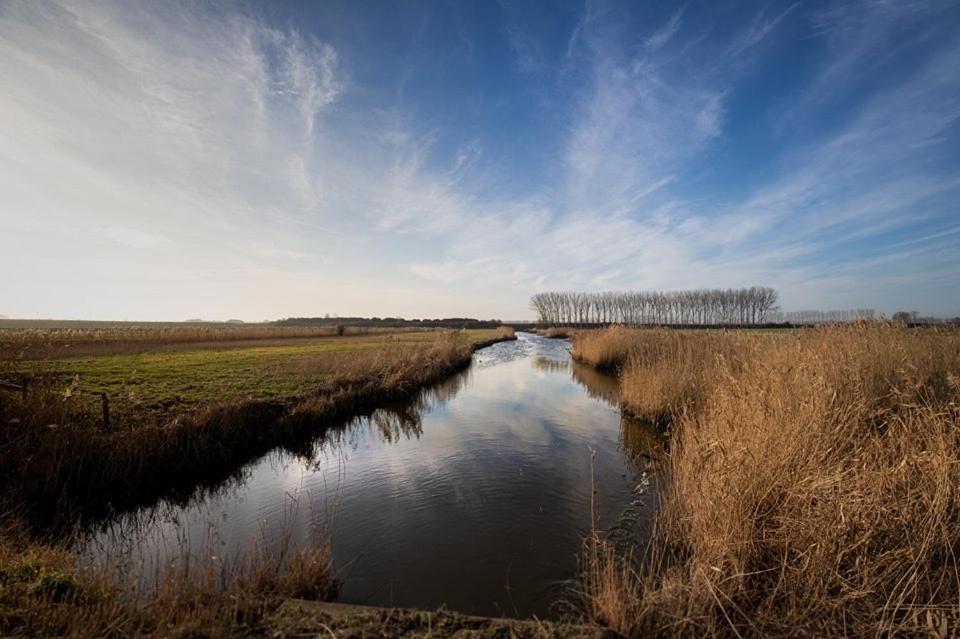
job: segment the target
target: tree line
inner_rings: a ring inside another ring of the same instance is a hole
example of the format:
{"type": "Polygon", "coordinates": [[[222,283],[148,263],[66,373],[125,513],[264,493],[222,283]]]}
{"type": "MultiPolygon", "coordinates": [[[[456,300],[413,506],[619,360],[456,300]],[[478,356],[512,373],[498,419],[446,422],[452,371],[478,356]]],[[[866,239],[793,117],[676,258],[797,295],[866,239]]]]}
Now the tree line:
{"type": "Polygon", "coordinates": [[[475,318],[408,319],[396,317],[388,317],[384,318],[376,317],[367,318],[363,317],[338,317],[329,315],[324,317],[295,317],[278,320],[273,323],[283,326],[336,326],[397,328],[410,327],[453,328],[495,328],[503,324],[499,319],[483,320],[475,318]]]}
{"type": "Polygon", "coordinates": [[[841,322],[849,322],[865,320],[873,320],[877,318],[877,312],[873,309],[850,309],[848,310],[831,310],[827,311],[807,310],[771,313],[769,320],[773,322],[778,322],[794,324],[815,324],[841,322]]]}
{"type": "Polygon", "coordinates": [[[704,289],[680,291],[592,292],[546,292],[535,294],[531,299],[531,306],[538,316],[538,322],[548,324],[689,324],[696,325],[719,324],[761,324],[767,322],[771,313],[777,309],[778,294],[774,289],[766,287],[750,287],[737,289],[704,289]]]}

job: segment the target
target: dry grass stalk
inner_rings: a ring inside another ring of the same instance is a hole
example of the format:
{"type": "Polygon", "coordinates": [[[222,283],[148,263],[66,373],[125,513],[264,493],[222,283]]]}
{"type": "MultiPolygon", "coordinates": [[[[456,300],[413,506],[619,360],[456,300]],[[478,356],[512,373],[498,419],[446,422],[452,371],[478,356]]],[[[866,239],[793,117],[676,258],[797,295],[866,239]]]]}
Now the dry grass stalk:
{"type": "Polygon", "coordinates": [[[571,354],[575,360],[602,369],[618,369],[625,363],[633,349],[640,343],[647,329],[628,328],[621,326],[612,326],[601,330],[583,331],[578,331],[572,335],[572,347],[571,354]]]}
{"type": "Polygon", "coordinates": [[[255,548],[232,562],[223,562],[209,553],[199,560],[185,556],[161,569],[149,589],[138,587],[135,575],[120,576],[103,569],[78,564],[76,559],[68,550],[27,541],[10,528],[0,535],[0,636],[115,637],[150,636],[203,638],[245,636],[262,633],[267,616],[289,597],[327,601],[336,595],[338,584],[334,575],[329,543],[325,541],[302,547],[294,544],[288,531],[274,551],[255,548]]]}
{"type": "Polygon", "coordinates": [[[622,407],[634,415],[660,421],[696,408],[704,399],[719,366],[732,368],[731,374],[738,374],[738,368],[747,352],[760,348],[775,336],[757,334],[748,336],[740,332],[718,331],[680,331],[665,329],[639,330],[629,342],[629,350],[619,377],[622,407]]]}

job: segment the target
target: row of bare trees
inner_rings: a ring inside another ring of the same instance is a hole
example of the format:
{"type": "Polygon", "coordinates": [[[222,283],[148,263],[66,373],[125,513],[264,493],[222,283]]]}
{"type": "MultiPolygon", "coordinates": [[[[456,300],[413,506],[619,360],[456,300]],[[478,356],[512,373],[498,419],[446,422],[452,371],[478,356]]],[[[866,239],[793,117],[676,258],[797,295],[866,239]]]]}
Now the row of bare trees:
{"type": "Polygon", "coordinates": [[[827,311],[809,310],[782,312],[775,312],[770,314],[769,320],[778,323],[803,324],[815,324],[872,320],[876,319],[878,313],[873,309],[849,309],[847,310],[831,310],[827,311]]]}
{"type": "Polygon", "coordinates": [[[765,287],[752,287],[737,289],[704,289],[683,291],[593,292],[550,292],[538,293],[531,298],[531,305],[540,323],[553,324],[692,324],[696,325],[719,324],[757,324],[769,321],[769,316],[777,307],[778,294],[774,289],[765,287]]]}

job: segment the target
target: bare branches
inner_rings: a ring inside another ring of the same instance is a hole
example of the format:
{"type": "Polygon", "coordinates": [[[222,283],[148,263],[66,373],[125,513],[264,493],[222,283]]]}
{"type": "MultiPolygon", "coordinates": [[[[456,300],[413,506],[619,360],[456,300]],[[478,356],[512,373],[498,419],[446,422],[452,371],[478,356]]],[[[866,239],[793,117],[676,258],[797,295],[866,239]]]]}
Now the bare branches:
{"type": "Polygon", "coordinates": [[[535,294],[531,299],[531,308],[536,312],[541,323],[558,324],[683,324],[696,325],[759,324],[770,321],[772,313],[777,310],[778,293],[773,289],[766,287],[752,287],[737,289],[704,289],[684,291],[592,292],[547,292],[535,294]]]}

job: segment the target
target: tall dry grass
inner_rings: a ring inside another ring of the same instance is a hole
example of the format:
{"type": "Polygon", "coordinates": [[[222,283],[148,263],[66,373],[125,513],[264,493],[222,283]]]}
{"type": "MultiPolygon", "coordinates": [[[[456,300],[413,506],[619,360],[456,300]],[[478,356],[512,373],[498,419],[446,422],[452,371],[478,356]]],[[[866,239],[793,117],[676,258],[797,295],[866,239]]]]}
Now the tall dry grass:
{"type": "Polygon", "coordinates": [[[722,365],[732,374],[737,375],[747,353],[761,348],[777,336],[739,332],[701,331],[680,331],[665,329],[638,330],[629,343],[629,349],[619,376],[621,404],[629,412],[637,416],[661,422],[695,409],[704,401],[712,380],[722,365]]]}
{"type": "Polygon", "coordinates": [[[618,369],[626,362],[633,349],[643,341],[644,335],[649,329],[628,328],[621,326],[612,326],[604,329],[574,332],[571,336],[572,340],[571,355],[576,361],[602,369],[618,369]]]}
{"type": "Polygon", "coordinates": [[[314,544],[297,545],[287,533],[281,543],[267,547],[255,546],[228,563],[208,552],[200,559],[185,555],[161,568],[147,587],[139,583],[136,576],[82,563],[66,548],[30,542],[9,527],[0,534],[0,636],[22,637],[220,637],[261,636],[267,631],[268,617],[287,598],[330,600],[336,595],[339,585],[334,573],[329,543],[325,538],[314,544]]]}
{"type": "Polygon", "coordinates": [[[658,328],[632,328],[613,326],[604,329],[578,332],[574,335],[572,353],[576,361],[600,369],[614,370],[618,372],[621,405],[631,414],[657,421],[693,408],[703,397],[707,380],[711,379],[720,363],[737,366],[746,350],[759,348],[763,343],[776,338],[775,334],[751,333],[723,330],[677,330],[658,328]]]}
{"type": "MultiPolygon", "coordinates": [[[[715,635],[803,634],[869,636],[899,634],[943,636],[956,630],[960,612],[960,332],[910,329],[880,324],[830,327],[768,336],[722,336],[731,340],[721,358],[714,347],[703,351],[708,371],[697,381],[699,401],[675,403],[671,393],[643,393],[643,402],[650,408],[660,396],[663,410],[672,412],[675,426],[655,534],[645,562],[633,563],[600,544],[588,562],[585,597],[591,615],[626,634],[715,635]]],[[[684,384],[687,359],[665,359],[663,380],[674,374],[684,384]]]]}

